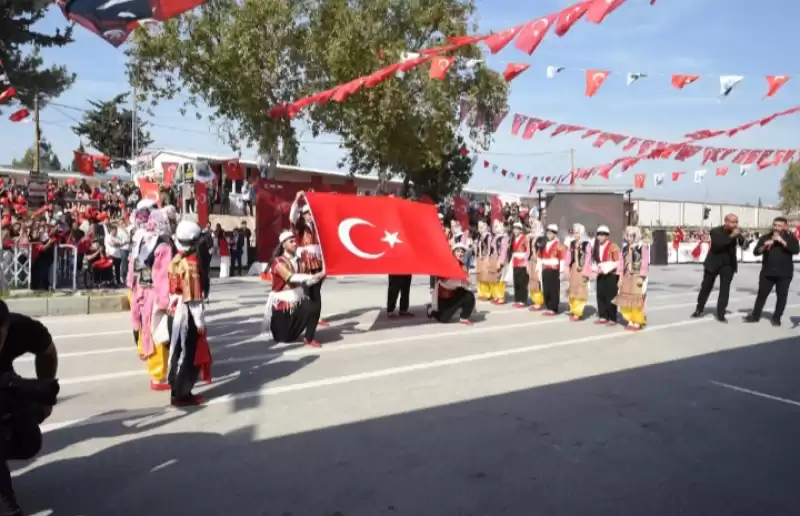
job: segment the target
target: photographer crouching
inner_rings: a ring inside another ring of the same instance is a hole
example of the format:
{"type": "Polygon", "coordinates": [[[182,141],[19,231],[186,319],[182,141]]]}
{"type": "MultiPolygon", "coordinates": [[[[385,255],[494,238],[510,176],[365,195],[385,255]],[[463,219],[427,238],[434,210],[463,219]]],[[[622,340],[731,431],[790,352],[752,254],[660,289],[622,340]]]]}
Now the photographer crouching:
{"type": "Polygon", "coordinates": [[[0,516],[25,516],[16,501],[7,460],[29,460],[39,453],[42,443],[42,436],[39,425],[50,416],[59,391],[59,385],[56,379],[58,360],[56,349],[49,331],[42,323],[24,315],[10,312],[5,302],[0,299],[0,516]],[[13,363],[17,358],[28,353],[34,354],[37,379],[24,379],[15,373],[13,363]]]}

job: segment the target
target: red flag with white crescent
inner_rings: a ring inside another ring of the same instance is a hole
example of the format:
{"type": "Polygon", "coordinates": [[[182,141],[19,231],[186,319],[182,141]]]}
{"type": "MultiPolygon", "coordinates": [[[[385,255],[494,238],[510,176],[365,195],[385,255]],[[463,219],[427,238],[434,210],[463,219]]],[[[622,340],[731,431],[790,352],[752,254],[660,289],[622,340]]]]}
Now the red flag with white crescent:
{"type": "Polygon", "coordinates": [[[207,184],[201,181],[195,181],[195,200],[198,223],[202,228],[205,228],[209,221],[209,204],[207,184]]]}
{"type": "Polygon", "coordinates": [[[317,228],[327,275],[413,274],[433,275],[445,278],[466,279],[466,275],[458,261],[454,258],[449,244],[442,230],[435,206],[394,197],[376,197],[313,192],[305,195],[317,228]]]}

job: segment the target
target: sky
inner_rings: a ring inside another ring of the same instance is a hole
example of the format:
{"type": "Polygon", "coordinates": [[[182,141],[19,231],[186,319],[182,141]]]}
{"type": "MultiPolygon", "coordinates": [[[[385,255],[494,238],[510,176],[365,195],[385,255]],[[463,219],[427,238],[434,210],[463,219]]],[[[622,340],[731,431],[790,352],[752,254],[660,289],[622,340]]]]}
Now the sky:
{"type": "MultiPolygon", "coordinates": [[[[499,128],[488,151],[479,155],[470,188],[519,195],[528,194],[529,182],[510,179],[483,167],[483,160],[514,173],[544,176],[568,173],[571,153],[576,167],[592,167],[629,154],[610,143],[599,149],[592,148],[593,138],[582,140],[579,133],[551,138],[546,132],[527,140],[510,135],[514,113],[628,135],[672,142],[681,141],[684,134],[695,130],[730,128],[800,104],[800,77],[792,78],[774,98],[763,99],[767,89],[765,75],[794,75],[790,42],[800,11],[800,3],[781,2],[779,16],[763,8],[763,3],[744,0],[658,0],[653,7],[648,0],[630,0],[599,25],[580,20],[562,39],[550,33],[531,57],[510,45],[493,57],[484,47],[486,65],[501,72],[507,63],[528,63],[531,67],[512,82],[509,100],[510,114],[499,128]],[[585,97],[584,69],[608,70],[612,73],[594,98],[585,97]],[[725,100],[719,100],[719,75],[745,75],[745,79],[725,100]],[[671,86],[669,76],[674,73],[702,75],[700,80],[680,91],[671,86]],[[626,86],[627,72],[647,73],[649,77],[626,86]],[[552,80],[545,77],[548,65],[568,68],[552,80]]],[[[582,185],[631,189],[635,174],[647,174],[647,187],[634,193],[639,198],[738,203],[775,203],[783,168],[773,167],[741,177],[735,164],[725,177],[715,177],[715,163],[702,166],[700,154],[685,162],[669,160],[644,161],[620,175],[617,168],[608,181],[598,177],[582,185]],[[702,184],[692,182],[695,170],[708,169],[702,184]],[[656,187],[652,176],[665,173],[665,184],[656,187]],[[671,172],[686,171],[678,182],[671,182],[671,172]]],[[[65,65],[78,76],[75,85],[55,102],[84,109],[89,99],[106,100],[129,89],[125,74],[125,55],[93,34],[76,27],[74,43],[63,48],[44,50],[45,63],[65,65]]],[[[223,156],[235,156],[208,123],[179,115],[180,102],[162,104],[149,119],[155,147],[223,156]]],[[[575,2],[570,0],[477,0],[479,32],[498,31],[555,12],[575,2]]],[[[800,149],[795,136],[800,133],[800,113],[733,136],[706,140],[705,145],[737,148],[800,149]]],[[[41,114],[43,132],[64,164],[69,162],[80,141],[70,128],[81,116],[80,111],[48,106],[41,114]]],[[[322,135],[315,140],[305,131],[299,165],[334,171],[341,156],[335,135],[322,135]]],[[[0,117],[0,164],[21,156],[33,140],[33,124],[15,124],[0,117]]],[[[52,6],[41,28],[47,30],[64,25],[63,15],[52,6]]],[[[241,157],[256,158],[250,150],[241,157]]]]}

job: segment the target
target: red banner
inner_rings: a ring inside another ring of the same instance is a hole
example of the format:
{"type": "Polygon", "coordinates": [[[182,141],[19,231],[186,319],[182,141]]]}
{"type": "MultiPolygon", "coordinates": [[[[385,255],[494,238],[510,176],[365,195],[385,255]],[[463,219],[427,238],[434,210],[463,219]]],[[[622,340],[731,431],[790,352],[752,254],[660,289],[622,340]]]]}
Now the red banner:
{"type": "Polygon", "coordinates": [[[159,185],[145,178],[138,178],[138,185],[141,193],[142,199],[149,199],[159,203],[160,199],[160,192],[159,185]]]}
{"type": "Polygon", "coordinates": [[[205,228],[208,224],[209,220],[209,208],[208,189],[206,183],[199,181],[195,181],[195,206],[198,222],[201,228],[205,228]]]}
{"type": "Polygon", "coordinates": [[[167,186],[171,185],[176,173],[179,163],[171,163],[163,162],[162,165],[163,174],[162,177],[162,185],[167,186]]]}
{"type": "Polygon", "coordinates": [[[226,161],[222,164],[227,180],[235,180],[237,181],[245,179],[244,168],[241,163],[236,159],[226,161]]]}
{"type": "Polygon", "coordinates": [[[455,216],[462,228],[465,232],[469,232],[469,227],[468,202],[463,198],[459,196],[454,196],[453,201],[453,205],[455,216]]]}
{"type": "Polygon", "coordinates": [[[305,194],[318,230],[326,272],[331,275],[410,274],[433,275],[446,278],[466,279],[466,274],[453,255],[449,244],[441,229],[436,208],[425,204],[393,197],[380,197],[349,195],[338,195],[314,192],[305,194]]]}

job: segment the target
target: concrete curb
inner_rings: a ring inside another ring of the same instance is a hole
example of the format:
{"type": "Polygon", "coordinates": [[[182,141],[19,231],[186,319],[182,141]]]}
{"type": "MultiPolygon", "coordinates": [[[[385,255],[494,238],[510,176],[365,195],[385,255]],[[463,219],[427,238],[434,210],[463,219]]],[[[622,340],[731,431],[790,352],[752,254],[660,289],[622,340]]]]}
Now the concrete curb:
{"type": "Polygon", "coordinates": [[[74,295],[30,297],[12,297],[5,300],[11,311],[34,317],[80,315],[122,312],[131,310],[127,293],[114,294],[97,296],[87,295],[74,295]]]}

